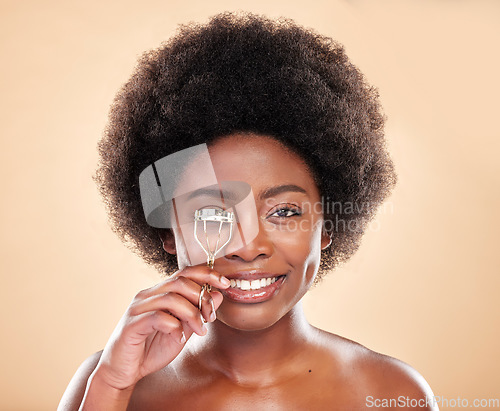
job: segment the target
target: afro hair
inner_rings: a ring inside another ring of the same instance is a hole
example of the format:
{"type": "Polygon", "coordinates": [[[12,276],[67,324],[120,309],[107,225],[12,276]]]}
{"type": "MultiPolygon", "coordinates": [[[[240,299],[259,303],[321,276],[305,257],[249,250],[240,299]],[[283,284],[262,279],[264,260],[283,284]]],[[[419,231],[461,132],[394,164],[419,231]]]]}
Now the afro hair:
{"type": "Polygon", "coordinates": [[[98,144],[99,164],[93,178],[106,205],[112,229],[128,247],[160,272],[170,274],[177,269],[176,256],[169,254],[162,248],[159,229],[148,225],[144,216],[138,182],[141,171],[155,161],[174,152],[238,132],[253,133],[273,137],[301,156],[312,172],[324,202],[332,201],[335,206],[324,204],[325,229],[332,234],[332,245],[323,251],[317,281],[327,272],[351,257],[359,247],[363,233],[379,206],[390,193],[397,180],[392,161],[386,147],[383,130],[385,119],[379,101],[378,90],[366,83],[363,75],[349,60],[341,44],[284,18],[273,20],[256,14],[227,12],[212,17],[207,24],[192,23],[181,26],[175,36],[157,48],[142,54],[131,77],[118,92],[111,106],[108,123],[98,144]]]}

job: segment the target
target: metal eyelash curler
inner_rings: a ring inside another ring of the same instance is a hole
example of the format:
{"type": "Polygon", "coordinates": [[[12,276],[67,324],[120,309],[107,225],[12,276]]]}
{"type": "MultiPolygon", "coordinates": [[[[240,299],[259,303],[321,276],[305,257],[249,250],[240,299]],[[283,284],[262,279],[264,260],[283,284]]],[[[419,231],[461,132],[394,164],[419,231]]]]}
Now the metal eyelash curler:
{"type": "Polygon", "coordinates": [[[207,265],[211,268],[213,268],[215,257],[229,242],[231,239],[234,220],[234,213],[232,212],[214,208],[203,208],[195,211],[194,222],[195,220],[194,229],[194,236],[196,240],[200,245],[207,255],[207,265]],[[207,230],[207,222],[212,222],[219,223],[219,226],[217,238],[213,252],[211,247],[207,230]],[[229,234],[227,241],[223,245],[219,247],[222,228],[225,223],[230,223],[229,234]],[[203,230],[205,234],[205,240],[206,246],[202,243],[198,237],[198,222],[203,221],[203,230]]]}
{"type": "MultiPolygon", "coordinates": [[[[223,210],[215,208],[204,208],[195,211],[194,220],[194,237],[207,255],[207,265],[211,268],[213,268],[215,257],[231,240],[235,217],[233,212],[223,210]],[[219,226],[215,246],[212,250],[207,229],[207,222],[212,223],[219,223],[219,226]],[[219,247],[220,244],[222,228],[224,224],[229,224],[229,234],[228,238],[223,245],[219,247]],[[203,222],[203,229],[205,236],[205,245],[201,242],[198,236],[198,222],[203,222]]],[[[204,292],[210,292],[211,288],[210,284],[204,284],[200,293],[198,302],[198,306],[201,312],[201,303],[204,292]]]]}

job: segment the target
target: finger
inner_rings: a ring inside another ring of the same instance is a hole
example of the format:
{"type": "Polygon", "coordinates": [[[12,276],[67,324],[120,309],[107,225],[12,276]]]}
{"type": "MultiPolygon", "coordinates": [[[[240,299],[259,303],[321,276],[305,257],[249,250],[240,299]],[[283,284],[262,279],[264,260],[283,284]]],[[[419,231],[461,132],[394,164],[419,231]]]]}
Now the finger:
{"type": "MultiPolygon", "coordinates": [[[[169,292],[164,294],[158,294],[144,300],[140,300],[129,307],[128,312],[129,316],[136,317],[148,312],[160,311],[164,311],[169,313],[184,323],[190,326],[198,335],[206,335],[206,329],[203,324],[198,308],[196,307],[182,295],[174,292],[169,292]]],[[[211,305],[211,302],[205,302],[205,305],[211,305]]],[[[210,311],[205,318],[210,318],[210,311]]],[[[212,301],[212,296],[208,298],[212,301]]]]}
{"type": "Polygon", "coordinates": [[[191,279],[196,282],[200,284],[209,283],[213,288],[225,289],[230,286],[230,280],[221,274],[207,266],[189,266],[184,269],[173,274],[173,277],[180,276],[180,275],[191,279]]]}
{"type": "Polygon", "coordinates": [[[194,332],[194,331],[189,325],[185,323],[181,323],[182,325],[184,334],[186,341],[189,340],[189,339],[194,332]]]}
{"type": "Polygon", "coordinates": [[[167,292],[170,284],[175,282],[177,279],[182,277],[190,279],[201,286],[206,283],[211,285],[212,287],[220,289],[225,289],[230,286],[230,282],[228,279],[212,269],[206,266],[190,266],[178,271],[167,279],[148,289],[141,291],[137,297],[146,298],[154,294],[167,292]]]}
{"type": "Polygon", "coordinates": [[[198,307],[205,322],[212,322],[216,320],[215,308],[214,304],[213,299],[209,291],[203,286],[200,292],[198,303],[199,303],[198,307]],[[200,307],[201,304],[201,309],[200,307]]]}
{"type": "Polygon", "coordinates": [[[205,292],[205,294],[202,299],[202,315],[206,322],[212,322],[216,320],[216,313],[223,300],[223,295],[218,291],[213,290],[209,293],[205,292]]]}
{"type": "Polygon", "coordinates": [[[159,332],[171,335],[173,339],[181,343],[185,334],[180,320],[169,314],[162,311],[155,311],[153,312],[148,312],[135,317],[129,322],[125,328],[125,331],[127,335],[128,342],[135,345],[142,343],[147,339],[147,337],[155,332],[159,332]]]}
{"type": "Polygon", "coordinates": [[[215,310],[217,311],[221,304],[223,300],[223,296],[221,292],[214,290],[213,289],[210,293],[210,294],[212,297],[214,304],[215,310]]]}
{"type": "MultiPolygon", "coordinates": [[[[216,305],[212,299],[211,294],[206,291],[202,293],[202,285],[189,278],[182,276],[178,276],[156,288],[155,293],[140,291],[130,306],[133,310],[134,306],[141,305],[143,301],[156,295],[161,295],[169,293],[176,293],[187,299],[194,307],[198,309],[201,296],[202,314],[204,319],[208,322],[217,308],[221,304],[216,305]]],[[[135,314],[139,314],[145,311],[143,309],[135,314]]]]}

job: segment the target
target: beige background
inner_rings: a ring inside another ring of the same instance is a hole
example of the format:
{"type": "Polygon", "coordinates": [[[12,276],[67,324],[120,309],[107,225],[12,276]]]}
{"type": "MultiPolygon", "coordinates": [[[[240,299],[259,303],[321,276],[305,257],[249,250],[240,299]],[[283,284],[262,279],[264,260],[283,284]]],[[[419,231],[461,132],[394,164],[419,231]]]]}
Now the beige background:
{"type": "Polygon", "coordinates": [[[399,174],[399,184],[367,234],[358,255],[305,297],[306,314],[313,324],[410,363],[428,380],[436,395],[451,398],[500,398],[498,340],[500,272],[498,262],[499,196],[499,81],[500,1],[263,1],[136,1],[32,2],[1,1],[0,129],[1,211],[1,352],[0,410],[53,410],[75,370],[84,357],[102,348],[134,293],[159,281],[159,276],[122,245],[107,226],[105,211],[91,178],[96,162],[96,143],[102,132],[113,95],[132,72],[137,56],[171,36],[180,22],[207,21],[207,17],[224,10],[248,10],[276,17],[283,15],[340,41],[355,64],[379,90],[388,120],[387,137],[399,174]]]}

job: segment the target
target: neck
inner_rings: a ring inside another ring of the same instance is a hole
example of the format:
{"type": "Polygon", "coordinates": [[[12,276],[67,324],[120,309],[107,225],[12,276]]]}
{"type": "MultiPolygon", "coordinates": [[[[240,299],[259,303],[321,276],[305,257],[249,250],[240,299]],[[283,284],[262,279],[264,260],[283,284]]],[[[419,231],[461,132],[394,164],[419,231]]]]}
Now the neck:
{"type": "Polygon", "coordinates": [[[209,337],[203,343],[202,351],[198,351],[200,355],[200,362],[212,369],[221,372],[231,380],[240,384],[270,385],[294,375],[302,370],[305,359],[304,350],[311,339],[313,327],[307,322],[300,302],[293,307],[291,311],[270,327],[262,330],[252,331],[244,331],[232,328],[221,322],[217,321],[209,325],[209,337]]]}

